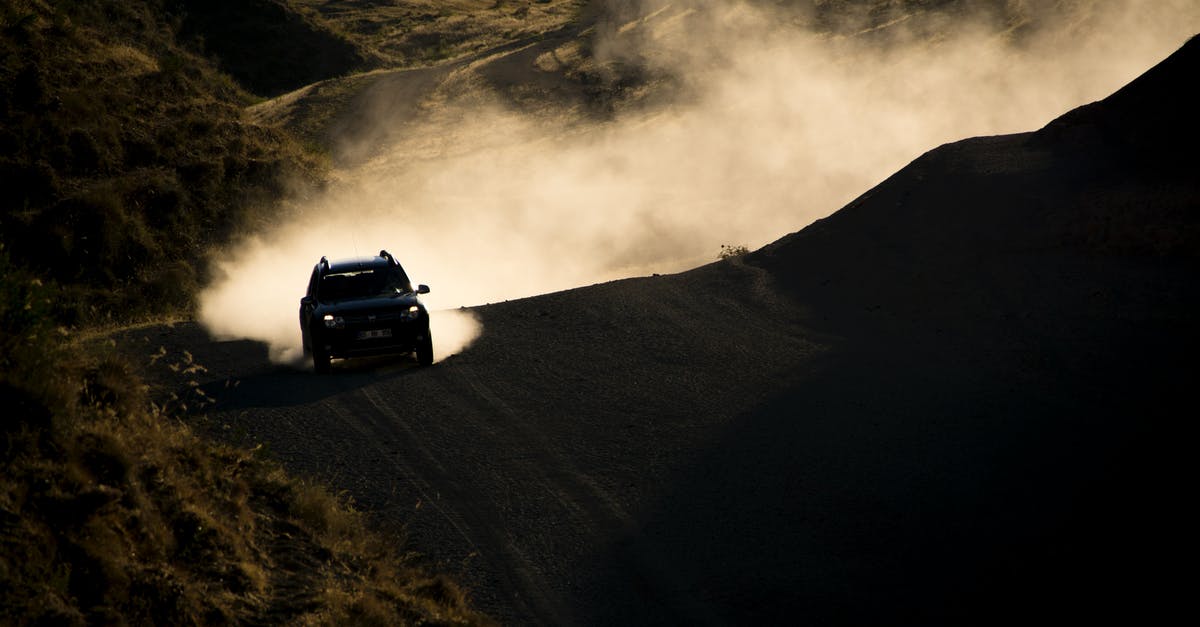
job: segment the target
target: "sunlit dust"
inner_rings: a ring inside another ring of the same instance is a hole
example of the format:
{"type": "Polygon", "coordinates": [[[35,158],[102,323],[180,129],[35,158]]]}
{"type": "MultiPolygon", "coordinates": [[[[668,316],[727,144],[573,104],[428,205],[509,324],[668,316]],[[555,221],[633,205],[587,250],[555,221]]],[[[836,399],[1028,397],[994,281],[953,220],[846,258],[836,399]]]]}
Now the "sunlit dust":
{"type": "MultiPolygon", "coordinates": [[[[200,319],[216,336],[256,338],[270,344],[273,359],[285,362],[299,357],[298,303],[312,266],[321,256],[346,257],[389,249],[415,282],[430,284],[437,358],[466,349],[480,330],[477,318],[459,308],[654,272],[674,272],[716,260],[721,245],[760,247],[839,208],[930,148],[965,137],[1035,130],[1071,108],[1105,97],[1177,48],[1200,27],[1200,4],[1179,1],[1147,2],[1080,3],[1087,15],[1069,15],[1020,41],[969,21],[932,39],[894,37],[884,46],[869,38],[834,37],[749,5],[729,2],[698,2],[692,11],[666,10],[622,25],[592,45],[595,56],[644,65],[650,74],[674,79],[643,87],[668,93],[597,120],[569,105],[518,108],[465,68],[449,75],[457,94],[424,100],[419,120],[379,120],[379,137],[399,137],[368,160],[337,172],[338,183],[315,199],[294,202],[277,228],[240,242],[216,262],[215,279],[201,296],[200,319]],[[386,132],[402,123],[405,133],[386,132]]],[[[913,20],[898,20],[889,29],[907,28],[913,20]]],[[[578,45],[559,56],[578,57],[578,45]]],[[[529,76],[544,71],[531,62],[529,76]]]]}
{"type": "Polygon", "coordinates": [[[463,351],[482,333],[483,327],[477,316],[468,309],[450,309],[446,310],[432,311],[430,315],[431,331],[432,336],[435,340],[434,347],[434,358],[436,362],[463,351]]]}

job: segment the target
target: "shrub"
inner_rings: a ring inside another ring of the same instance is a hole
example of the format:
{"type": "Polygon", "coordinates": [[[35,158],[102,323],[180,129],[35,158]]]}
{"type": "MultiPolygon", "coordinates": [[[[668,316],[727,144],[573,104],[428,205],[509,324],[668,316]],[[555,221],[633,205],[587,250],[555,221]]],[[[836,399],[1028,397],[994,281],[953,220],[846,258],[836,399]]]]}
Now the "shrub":
{"type": "Polygon", "coordinates": [[[742,245],[732,245],[722,244],[720,247],[720,251],[718,254],[718,258],[722,260],[738,257],[748,254],[749,251],[747,247],[742,245]]]}

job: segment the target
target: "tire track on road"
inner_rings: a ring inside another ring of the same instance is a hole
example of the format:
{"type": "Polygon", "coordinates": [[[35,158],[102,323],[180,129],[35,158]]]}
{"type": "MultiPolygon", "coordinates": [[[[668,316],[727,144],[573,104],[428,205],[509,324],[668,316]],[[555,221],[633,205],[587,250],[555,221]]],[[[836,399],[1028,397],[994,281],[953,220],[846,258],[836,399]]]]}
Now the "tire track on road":
{"type": "Polygon", "coordinates": [[[644,600],[666,605],[676,611],[681,622],[698,625],[721,624],[718,616],[698,599],[652,543],[641,533],[640,526],[613,497],[556,450],[554,443],[540,430],[495,393],[469,364],[444,363],[442,367],[450,371],[504,418],[509,430],[492,430],[505,439],[507,443],[496,442],[497,448],[522,449],[537,452],[537,457],[526,457],[533,466],[525,469],[531,471],[546,493],[551,495],[567,515],[573,528],[583,530],[578,534],[587,539],[624,543],[621,559],[629,565],[625,574],[639,582],[644,600]]]}
{"type": "Polygon", "coordinates": [[[496,584],[511,602],[516,602],[521,622],[554,625],[567,624],[567,613],[557,600],[545,594],[539,578],[528,568],[532,561],[503,532],[505,528],[499,515],[491,510],[491,502],[463,486],[469,485],[448,470],[426,440],[412,428],[403,414],[395,409],[380,393],[376,385],[362,387],[344,399],[348,402],[338,410],[343,420],[352,425],[388,459],[402,470],[422,496],[423,501],[435,509],[454,529],[471,551],[483,557],[492,567],[496,584]],[[379,442],[398,438],[403,440],[399,452],[386,450],[379,442]],[[358,409],[357,417],[345,412],[358,409]]]}

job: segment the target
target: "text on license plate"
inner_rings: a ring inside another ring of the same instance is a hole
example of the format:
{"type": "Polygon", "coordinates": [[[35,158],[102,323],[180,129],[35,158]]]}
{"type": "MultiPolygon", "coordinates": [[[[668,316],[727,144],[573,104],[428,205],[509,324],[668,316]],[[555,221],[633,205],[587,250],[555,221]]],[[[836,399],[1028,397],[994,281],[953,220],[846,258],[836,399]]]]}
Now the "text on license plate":
{"type": "Polygon", "coordinates": [[[378,329],[361,331],[357,333],[357,338],[361,340],[369,339],[386,338],[392,336],[392,329],[378,329]]]}

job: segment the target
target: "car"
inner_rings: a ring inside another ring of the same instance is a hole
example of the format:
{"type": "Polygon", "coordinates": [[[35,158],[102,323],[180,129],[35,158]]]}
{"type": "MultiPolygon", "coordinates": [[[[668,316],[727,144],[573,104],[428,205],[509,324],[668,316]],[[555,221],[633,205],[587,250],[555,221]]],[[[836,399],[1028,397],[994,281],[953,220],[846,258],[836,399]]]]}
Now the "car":
{"type": "Polygon", "coordinates": [[[323,256],[313,269],[306,294],[300,301],[300,323],[304,352],[312,361],[314,372],[319,374],[329,372],[332,358],[347,358],[376,355],[415,353],[418,365],[427,366],[434,362],[428,310],[417,296],[429,293],[429,286],[421,284],[415,290],[401,265],[384,249],[377,256],[331,261],[323,256]]]}

